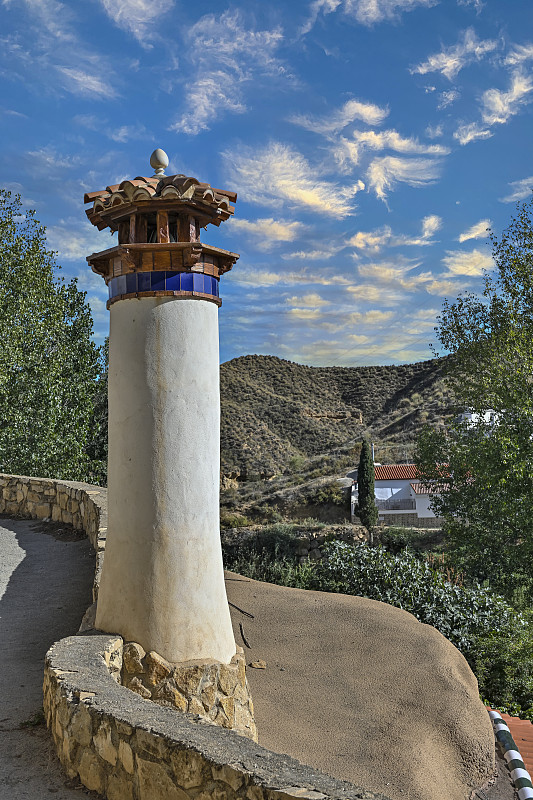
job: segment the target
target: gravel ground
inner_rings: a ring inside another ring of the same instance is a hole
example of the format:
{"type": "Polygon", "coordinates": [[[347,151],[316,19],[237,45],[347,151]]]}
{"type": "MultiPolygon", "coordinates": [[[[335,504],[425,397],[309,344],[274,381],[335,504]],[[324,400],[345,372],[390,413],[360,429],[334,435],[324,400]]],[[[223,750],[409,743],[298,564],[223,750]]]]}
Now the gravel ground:
{"type": "Polygon", "coordinates": [[[42,721],[42,678],[45,653],[54,641],[76,632],[84,612],[91,601],[91,590],[94,571],[94,554],[89,542],[56,525],[49,525],[34,521],[1,519],[0,524],[0,695],[0,798],[8,800],[42,800],[53,796],[57,800],[79,800],[84,796],[96,796],[77,784],[67,780],[54,753],[49,735],[42,721]]]}

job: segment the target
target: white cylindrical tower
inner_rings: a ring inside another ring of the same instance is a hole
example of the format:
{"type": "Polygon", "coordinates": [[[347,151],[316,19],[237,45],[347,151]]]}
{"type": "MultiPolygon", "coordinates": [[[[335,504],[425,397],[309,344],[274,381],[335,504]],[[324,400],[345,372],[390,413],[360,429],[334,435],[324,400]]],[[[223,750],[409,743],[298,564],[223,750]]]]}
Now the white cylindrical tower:
{"type": "Polygon", "coordinates": [[[220,414],[218,329],[219,279],[237,260],[238,255],[199,242],[199,231],[209,223],[218,224],[232,214],[236,194],[218,190],[182,175],[164,177],[164,153],[156,151],[151,162],[157,173],[151,178],[137,178],[85,196],[92,206],[87,213],[93,224],[119,231],[118,246],[87,258],[93,269],[106,279],[110,293],[109,395],[108,535],[97,608],[96,625],[100,630],[117,633],[174,663],[205,659],[228,663],[236,653],[224,583],[219,527],[220,414]]]}

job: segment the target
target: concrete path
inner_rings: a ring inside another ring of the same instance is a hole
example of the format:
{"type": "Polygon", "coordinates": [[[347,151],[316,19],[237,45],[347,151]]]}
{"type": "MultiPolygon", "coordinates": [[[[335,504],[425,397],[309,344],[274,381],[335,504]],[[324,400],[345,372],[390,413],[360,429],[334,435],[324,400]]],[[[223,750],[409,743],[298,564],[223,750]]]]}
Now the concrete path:
{"type": "Polygon", "coordinates": [[[91,601],[91,590],[94,571],[94,553],[86,538],[73,539],[72,532],[61,531],[57,525],[48,525],[35,521],[16,521],[1,519],[0,525],[0,800],[41,800],[52,797],[56,800],[80,800],[90,793],[67,780],[54,753],[49,735],[43,723],[20,727],[24,723],[33,720],[38,723],[42,706],[42,684],[44,655],[53,642],[77,631],[83,614],[91,601]]]}

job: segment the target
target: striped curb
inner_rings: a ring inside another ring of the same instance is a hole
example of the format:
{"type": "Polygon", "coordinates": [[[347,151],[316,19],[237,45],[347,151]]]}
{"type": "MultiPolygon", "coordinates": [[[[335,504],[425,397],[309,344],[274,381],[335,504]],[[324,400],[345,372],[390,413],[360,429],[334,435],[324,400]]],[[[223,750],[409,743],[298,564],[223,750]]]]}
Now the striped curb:
{"type": "Polygon", "coordinates": [[[520,753],[517,748],[509,728],[497,711],[490,710],[489,715],[493,724],[496,739],[500,745],[505,760],[510,771],[512,781],[517,791],[520,800],[528,800],[533,799],[533,785],[531,777],[525,766],[524,762],[520,753]]]}

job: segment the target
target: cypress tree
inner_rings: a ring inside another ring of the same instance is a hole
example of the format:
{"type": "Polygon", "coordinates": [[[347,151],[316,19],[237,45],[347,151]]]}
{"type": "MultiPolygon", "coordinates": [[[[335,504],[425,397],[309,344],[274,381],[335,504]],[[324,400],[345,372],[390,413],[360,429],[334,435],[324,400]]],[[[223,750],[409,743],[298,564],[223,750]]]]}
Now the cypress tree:
{"type": "Polygon", "coordinates": [[[378,510],[375,503],[375,494],[374,490],[375,476],[374,464],[372,458],[370,446],[365,439],[362,444],[358,469],[358,496],[359,516],[363,525],[367,528],[370,529],[376,525],[378,518],[378,510]]]}

